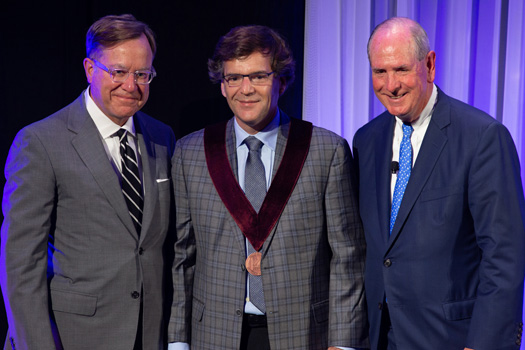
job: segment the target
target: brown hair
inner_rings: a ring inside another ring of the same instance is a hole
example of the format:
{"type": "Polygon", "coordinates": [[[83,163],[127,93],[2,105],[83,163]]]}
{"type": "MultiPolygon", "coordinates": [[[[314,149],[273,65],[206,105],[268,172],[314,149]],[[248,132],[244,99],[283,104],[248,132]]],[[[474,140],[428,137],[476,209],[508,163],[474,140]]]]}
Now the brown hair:
{"type": "Polygon", "coordinates": [[[223,78],[223,64],[227,61],[243,58],[248,56],[255,52],[270,56],[272,70],[279,76],[285,79],[287,86],[291,85],[295,77],[295,62],[293,58],[292,52],[285,40],[275,31],[269,27],[258,25],[253,25],[249,26],[241,26],[231,29],[225,36],[221,37],[216,46],[213,56],[208,61],[208,69],[210,80],[215,83],[220,82],[223,78]]]}
{"type": "Polygon", "coordinates": [[[146,37],[150,45],[153,55],[156,53],[156,44],[154,32],[144,23],[135,19],[134,15],[128,14],[122,15],[109,15],[101,18],[91,25],[86,35],[86,52],[88,58],[94,58],[100,49],[110,48],[124,41],[139,38],[143,33],[146,37]]]}

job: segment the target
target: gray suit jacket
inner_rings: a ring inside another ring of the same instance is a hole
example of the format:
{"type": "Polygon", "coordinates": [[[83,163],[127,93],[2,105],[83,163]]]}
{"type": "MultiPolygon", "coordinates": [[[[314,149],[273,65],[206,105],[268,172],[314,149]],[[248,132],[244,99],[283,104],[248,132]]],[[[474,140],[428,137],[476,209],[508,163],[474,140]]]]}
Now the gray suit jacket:
{"type": "Polygon", "coordinates": [[[169,230],[172,201],[171,162],[175,141],[171,128],[139,111],[134,118],[142,160],[145,196],[142,233],[139,238],[130,218],[118,178],[106,154],[100,134],[86,110],[83,93],[77,100],[57,113],[21,130],[13,142],[5,168],[7,180],[3,198],[4,220],[1,233],[0,278],[9,324],[8,342],[18,349],[57,349],[61,345],[66,349],[117,349],[132,350],[136,333],[141,299],[143,307],[145,349],[160,349],[164,341],[163,293],[165,286],[165,256],[163,246],[169,230]]]}
{"type": "MultiPolygon", "coordinates": [[[[363,284],[365,242],[351,182],[352,160],[348,144],[344,139],[324,129],[314,128],[309,152],[295,188],[275,227],[263,245],[262,274],[267,313],[270,344],[272,349],[326,349],[328,344],[344,346],[366,347],[366,320],[363,284]]],[[[173,172],[177,219],[177,238],[173,271],[174,285],[174,298],[168,334],[169,342],[180,341],[190,343],[192,350],[211,349],[239,349],[246,286],[245,255],[245,238],[221,200],[208,173],[201,130],[180,140],[175,151],[173,172]]],[[[275,157],[274,175],[278,168],[285,149],[290,119],[282,112],[275,157]]],[[[233,118],[227,125],[226,147],[232,168],[236,174],[237,164],[233,118]]]]}

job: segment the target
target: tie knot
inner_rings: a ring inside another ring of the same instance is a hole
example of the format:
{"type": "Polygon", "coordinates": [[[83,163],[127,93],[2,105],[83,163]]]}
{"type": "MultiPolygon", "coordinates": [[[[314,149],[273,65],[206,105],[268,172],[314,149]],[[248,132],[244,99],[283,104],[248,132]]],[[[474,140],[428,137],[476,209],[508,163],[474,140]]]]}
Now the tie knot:
{"type": "Polygon", "coordinates": [[[262,143],[260,140],[253,136],[248,136],[244,141],[250,151],[259,151],[263,145],[263,141],[262,143]]]}
{"type": "Polygon", "coordinates": [[[119,129],[116,133],[116,134],[119,138],[119,139],[121,143],[124,137],[125,137],[127,132],[126,129],[123,128],[119,129]]]}
{"type": "Polygon", "coordinates": [[[410,137],[413,131],[413,127],[409,124],[407,124],[403,123],[402,128],[403,132],[403,136],[407,136],[410,137]]]}

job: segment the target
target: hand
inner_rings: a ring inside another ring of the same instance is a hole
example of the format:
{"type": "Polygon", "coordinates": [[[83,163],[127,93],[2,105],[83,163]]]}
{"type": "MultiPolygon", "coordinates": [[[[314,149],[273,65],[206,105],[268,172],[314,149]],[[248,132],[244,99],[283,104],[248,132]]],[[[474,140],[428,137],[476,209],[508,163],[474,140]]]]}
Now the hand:
{"type": "Polygon", "coordinates": [[[475,349],[467,348],[465,346],[464,350],[473,350],[475,349]]]}

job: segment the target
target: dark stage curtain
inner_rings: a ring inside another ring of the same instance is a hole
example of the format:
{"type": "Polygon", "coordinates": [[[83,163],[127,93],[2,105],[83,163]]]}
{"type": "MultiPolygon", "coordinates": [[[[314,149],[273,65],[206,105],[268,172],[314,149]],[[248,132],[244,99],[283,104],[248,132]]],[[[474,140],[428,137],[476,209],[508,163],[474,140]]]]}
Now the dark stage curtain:
{"type": "MultiPolygon", "coordinates": [[[[207,59],[212,55],[216,42],[231,28],[238,25],[261,24],[270,26],[287,38],[291,45],[297,62],[296,81],[281,99],[280,105],[289,115],[300,118],[302,105],[303,52],[304,34],[304,0],[225,1],[204,0],[200,1],[132,1],[112,0],[32,2],[5,0],[0,11],[0,65],[2,79],[0,86],[0,101],[4,110],[0,130],[0,165],[4,165],[10,145],[17,131],[26,125],[48,116],[73,101],[87,85],[82,64],[85,53],[85,33],[93,22],[104,15],[130,13],[138,19],[148,23],[157,35],[158,49],[154,64],[158,74],[151,86],[150,98],[143,111],[172,126],[178,138],[212,123],[227,119],[232,115],[218,85],[211,84],[207,75],[207,59]]],[[[4,337],[7,327],[3,305],[0,305],[0,340],[4,337]]],[[[1,176],[2,189],[5,181],[1,176]]]]}

